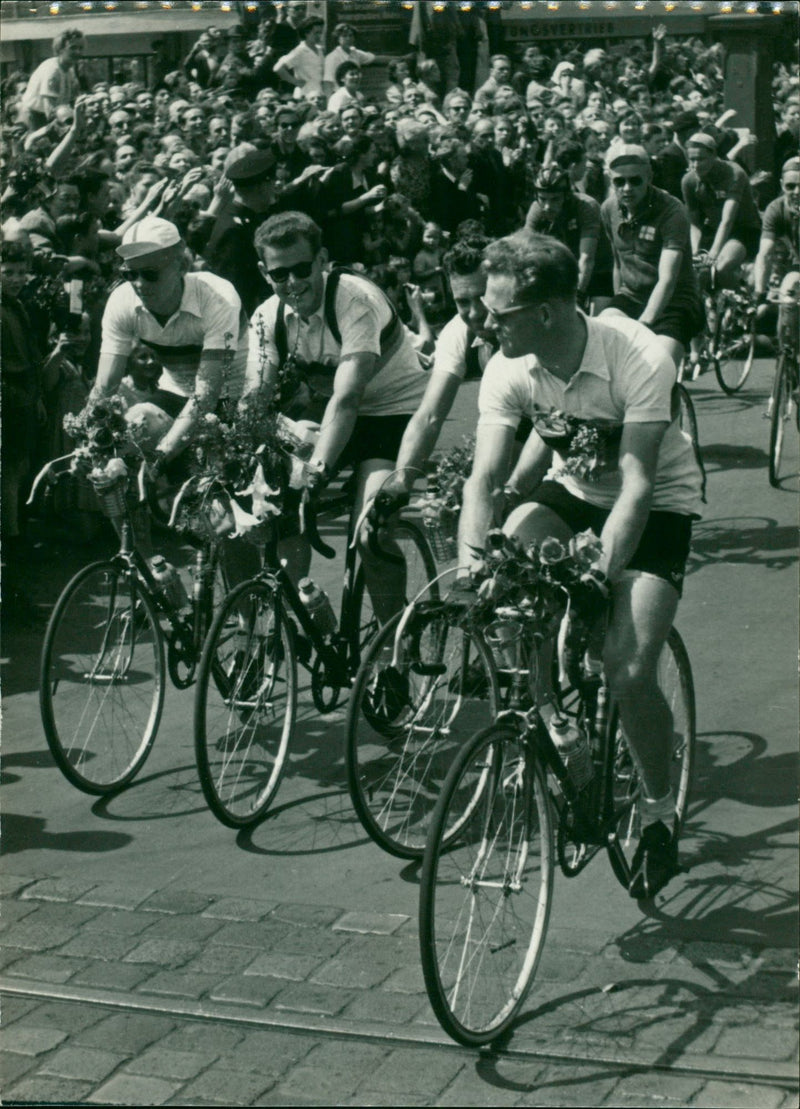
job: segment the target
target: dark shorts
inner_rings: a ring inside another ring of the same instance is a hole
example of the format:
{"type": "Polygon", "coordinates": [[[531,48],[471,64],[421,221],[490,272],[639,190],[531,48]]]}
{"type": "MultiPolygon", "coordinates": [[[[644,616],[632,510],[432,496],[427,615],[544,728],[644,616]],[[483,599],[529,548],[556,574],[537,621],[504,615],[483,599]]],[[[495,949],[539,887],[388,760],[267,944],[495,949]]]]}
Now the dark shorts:
{"type": "MultiPolygon", "coordinates": [[[[705,321],[699,301],[695,310],[679,307],[668,306],[649,328],[655,335],[662,335],[681,343],[684,347],[688,346],[690,340],[702,331],[705,321]]],[[[616,308],[632,319],[638,318],[646,305],[628,294],[616,293],[607,307],[616,308]]]]}
{"type": "MultiPolygon", "coordinates": [[[[735,240],[741,242],[745,249],[747,261],[753,261],[758,253],[761,234],[761,228],[735,228],[729,236],[729,240],[735,240]]],[[[708,251],[713,243],[714,233],[705,230],[701,238],[700,249],[708,251]]]]}
{"type": "MultiPolygon", "coordinates": [[[[387,416],[358,416],[352,433],[335,468],[335,474],[348,467],[357,468],[361,463],[373,460],[396,461],[405,430],[411,418],[411,414],[387,416]]],[[[288,489],[284,499],[283,510],[279,524],[279,534],[282,539],[299,534],[299,509],[302,490],[288,489]]]]}
{"type": "MultiPolygon", "coordinates": [[[[692,522],[690,516],[666,511],[651,511],[638,546],[626,568],[657,576],[672,585],[681,597],[691,538],[692,522]]],[[[599,537],[610,511],[577,498],[556,481],[544,481],[531,501],[549,507],[575,533],[591,528],[599,537]]]]}
{"type": "Polygon", "coordinates": [[[609,297],[613,296],[613,273],[610,271],[599,272],[594,271],[592,275],[587,290],[587,297],[590,299],[596,297],[609,297]]]}

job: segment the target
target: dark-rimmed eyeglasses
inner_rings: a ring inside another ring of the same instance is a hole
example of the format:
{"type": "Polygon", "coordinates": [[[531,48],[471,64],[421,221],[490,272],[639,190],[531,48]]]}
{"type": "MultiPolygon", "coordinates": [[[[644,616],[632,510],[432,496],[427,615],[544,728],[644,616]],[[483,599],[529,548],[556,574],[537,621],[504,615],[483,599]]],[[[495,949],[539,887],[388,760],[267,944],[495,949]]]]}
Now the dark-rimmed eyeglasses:
{"type": "Polygon", "coordinates": [[[635,175],[628,177],[616,177],[612,179],[612,184],[614,188],[621,189],[628,185],[635,188],[644,184],[644,177],[640,175],[635,175]]]}
{"type": "Polygon", "coordinates": [[[499,322],[503,322],[508,317],[521,311],[536,306],[532,303],[529,303],[510,306],[504,309],[495,309],[489,306],[482,297],[479,301],[487,314],[495,319],[499,322]]]}
{"type": "Polygon", "coordinates": [[[125,280],[133,282],[140,278],[147,283],[155,283],[162,277],[163,269],[155,268],[143,268],[134,270],[127,267],[122,269],[122,275],[125,280]]]}
{"type": "Polygon", "coordinates": [[[279,267],[267,270],[267,274],[271,282],[275,284],[285,284],[291,276],[301,279],[307,279],[311,275],[314,265],[315,259],[298,262],[291,266],[279,267]]]}
{"type": "Polygon", "coordinates": [[[798,191],[800,188],[800,183],[794,182],[784,182],[782,186],[784,191],[798,191]]]}

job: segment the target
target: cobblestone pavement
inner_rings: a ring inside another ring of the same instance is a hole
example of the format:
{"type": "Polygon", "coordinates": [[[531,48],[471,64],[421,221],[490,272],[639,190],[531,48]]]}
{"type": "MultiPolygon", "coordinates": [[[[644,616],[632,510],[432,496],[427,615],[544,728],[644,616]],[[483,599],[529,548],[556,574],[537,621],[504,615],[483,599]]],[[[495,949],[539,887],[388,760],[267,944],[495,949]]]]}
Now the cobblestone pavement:
{"type": "Polygon", "coordinates": [[[41,733],[36,692],[41,628],[12,629],[4,635],[4,796],[0,987],[3,993],[0,1086],[4,1103],[277,1105],[328,1104],[695,1106],[782,1109],[798,1105],[796,666],[795,653],[774,650],[795,637],[796,555],[796,533],[786,499],[768,490],[763,464],[732,472],[723,445],[762,431],[759,409],[714,394],[704,401],[713,508],[699,528],[680,621],[698,681],[699,755],[681,859],[689,868],[649,907],[629,900],[601,855],[573,882],[558,876],[546,950],[522,1016],[502,1051],[481,1053],[458,1048],[442,1033],[429,1007],[421,976],[416,925],[418,866],[387,857],[364,836],[346,792],[341,751],[342,710],[323,720],[311,708],[306,687],[290,765],[273,809],[261,826],[237,835],[219,825],[205,807],[196,774],[191,736],[192,691],[168,691],[161,731],[150,760],[133,786],[112,799],[93,799],[70,788],[54,768],[41,733]],[[746,633],[746,657],[732,649],[746,633]]]}

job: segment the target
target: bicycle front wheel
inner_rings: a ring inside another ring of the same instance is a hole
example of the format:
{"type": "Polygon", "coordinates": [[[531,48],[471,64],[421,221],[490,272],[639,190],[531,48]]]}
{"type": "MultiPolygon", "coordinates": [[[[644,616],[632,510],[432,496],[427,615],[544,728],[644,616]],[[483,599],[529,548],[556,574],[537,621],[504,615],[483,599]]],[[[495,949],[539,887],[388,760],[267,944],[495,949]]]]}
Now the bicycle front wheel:
{"type": "Polygon", "coordinates": [[[237,828],[252,825],[262,817],[275,796],[283,773],[296,716],[297,696],[296,659],[292,626],[283,609],[279,593],[267,582],[253,580],[236,587],[228,596],[215,619],[204,646],[195,696],[195,749],[201,785],[208,805],[222,823],[237,828]]]}
{"type": "MultiPolygon", "coordinates": [[[[789,353],[782,351],[777,362],[771,398],[769,457],[769,482],[774,487],[780,487],[781,482],[792,467],[785,464],[786,458],[786,434],[790,424],[792,403],[797,405],[797,398],[792,398],[792,369],[789,353]]],[[[795,451],[795,463],[798,456],[795,451]]]]}
{"type": "Polygon", "coordinates": [[[489,1043],[505,1031],[521,1009],[531,985],[544,944],[551,905],[554,867],[553,833],[544,775],[533,746],[511,724],[497,723],[477,734],[460,752],[448,776],[433,817],[422,870],[419,928],[423,973],[430,1002],[443,1028],[457,1041],[470,1047],[489,1043]],[[470,814],[448,847],[445,835],[465,810],[470,814]]]}
{"type": "Polygon", "coordinates": [[[369,836],[387,852],[403,858],[421,858],[424,849],[430,818],[442,785],[455,756],[468,738],[495,718],[499,701],[496,671],[483,638],[448,622],[439,605],[415,609],[405,621],[400,613],[380,630],[368,649],[357,676],[348,707],[346,739],[346,762],[350,794],[357,814],[369,836]]]}
{"type": "Polygon", "coordinates": [[[714,369],[719,385],[726,394],[733,395],[742,388],[752,368],[755,351],[755,329],[754,322],[748,322],[743,326],[736,309],[733,305],[729,304],[724,309],[719,321],[718,338],[714,350],[714,369]]]}
{"type": "MultiPolygon", "coordinates": [[[[675,802],[674,835],[679,836],[685,819],[694,763],[696,742],[696,718],[693,679],[687,651],[677,630],[672,627],[658,662],[658,683],[672,715],[672,734],[670,756],[670,776],[675,802]]],[[[609,724],[613,753],[610,769],[612,776],[615,840],[608,845],[609,858],[616,877],[627,888],[630,877],[630,865],[641,835],[641,802],[643,791],[640,773],[627,741],[615,706],[610,715],[609,724]]]]}
{"type": "Polygon", "coordinates": [[[57,765],[72,784],[89,794],[106,795],[129,783],[146,761],[156,736],[163,706],[165,677],[163,636],[152,601],[131,570],[111,562],[96,562],[84,568],[68,583],[58,600],[46,630],[40,669],[40,707],[46,739],[57,765]]]}
{"type": "MultiPolygon", "coordinates": [[[[404,557],[406,570],[405,604],[411,603],[437,575],[436,563],[428,541],[420,527],[411,520],[401,519],[393,526],[392,535],[404,557]]],[[[362,657],[365,648],[377,631],[379,625],[374,613],[371,599],[365,581],[363,563],[359,563],[354,584],[353,607],[358,635],[357,646],[360,652],[353,657],[362,657]]],[[[439,596],[435,586],[433,596],[439,596]]]]}

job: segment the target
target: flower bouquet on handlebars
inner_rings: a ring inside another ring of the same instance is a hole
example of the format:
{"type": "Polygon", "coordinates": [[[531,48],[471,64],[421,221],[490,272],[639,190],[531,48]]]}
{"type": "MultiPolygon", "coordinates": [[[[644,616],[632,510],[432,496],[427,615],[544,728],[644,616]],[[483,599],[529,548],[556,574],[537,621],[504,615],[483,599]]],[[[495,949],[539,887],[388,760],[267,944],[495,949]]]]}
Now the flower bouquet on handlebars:
{"type": "Polygon", "coordinates": [[[273,409],[254,399],[249,403],[241,405],[228,420],[209,412],[202,418],[187,452],[190,476],[183,484],[174,501],[170,524],[181,531],[224,538],[245,538],[257,544],[264,542],[269,535],[272,518],[280,514],[283,496],[288,485],[291,465],[288,446],[279,433],[279,418],[273,409]]]}
{"type": "Polygon", "coordinates": [[[455,559],[457,555],[457,535],[464,485],[471,472],[474,455],[475,442],[474,437],[463,437],[462,443],[441,456],[435,468],[428,478],[428,486],[424,499],[420,503],[423,525],[437,561],[444,562],[455,559]]]}
{"type": "Polygon", "coordinates": [[[112,519],[125,515],[125,500],[131,473],[144,456],[125,417],[126,405],[122,397],[112,396],[89,401],[79,414],[65,414],[63,422],[64,431],[76,442],[70,458],[70,472],[89,481],[94,490],[104,513],[112,519]]]}

